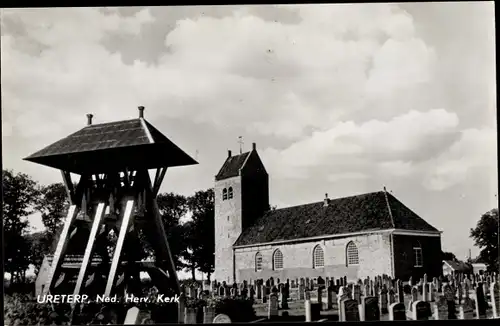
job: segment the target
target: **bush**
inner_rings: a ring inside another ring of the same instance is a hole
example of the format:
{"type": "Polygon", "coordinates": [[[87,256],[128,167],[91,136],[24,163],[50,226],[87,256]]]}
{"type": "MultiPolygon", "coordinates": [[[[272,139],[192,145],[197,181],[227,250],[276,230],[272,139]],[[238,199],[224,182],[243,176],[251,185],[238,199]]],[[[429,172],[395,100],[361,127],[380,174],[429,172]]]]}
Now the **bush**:
{"type": "Polygon", "coordinates": [[[224,314],[228,315],[232,322],[248,322],[252,321],[256,319],[256,314],[253,308],[253,301],[249,299],[243,298],[229,298],[217,299],[209,301],[209,305],[215,308],[215,314],[224,314]]]}
{"type": "Polygon", "coordinates": [[[181,280],[179,281],[180,285],[186,287],[186,288],[191,286],[194,285],[195,287],[199,287],[202,286],[202,282],[197,280],[187,279],[185,280],[181,280]]]}

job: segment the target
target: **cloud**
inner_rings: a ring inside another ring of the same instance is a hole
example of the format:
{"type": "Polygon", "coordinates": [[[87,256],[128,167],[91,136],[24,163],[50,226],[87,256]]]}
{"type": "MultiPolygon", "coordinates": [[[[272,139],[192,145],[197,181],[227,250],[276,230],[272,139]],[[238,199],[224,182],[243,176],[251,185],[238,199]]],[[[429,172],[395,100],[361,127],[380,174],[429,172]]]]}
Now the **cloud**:
{"type": "Polygon", "coordinates": [[[455,143],[446,151],[434,160],[433,164],[429,165],[424,184],[429,190],[443,190],[465,181],[476,168],[490,176],[492,182],[496,182],[497,178],[497,131],[491,128],[484,129],[469,129],[462,131],[460,139],[455,143]]]}
{"type": "MultiPolygon", "coordinates": [[[[251,11],[234,9],[233,14],[222,17],[199,16],[191,19],[179,19],[165,38],[166,53],[161,54],[157,65],[136,61],[129,65],[124,64],[121,53],[110,53],[103,44],[109,35],[132,38],[143,37],[145,27],[156,23],[154,8],[141,10],[130,16],[120,16],[117,11],[102,11],[90,8],[58,9],[8,10],[6,25],[23,25],[22,37],[11,33],[2,36],[3,60],[2,80],[5,87],[6,106],[11,111],[24,112],[25,120],[12,122],[14,117],[6,116],[7,122],[16,124],[18,133],[28,132],[33,121],[58,125],[65,122],[65,131],[81,124],[83,114],[92,109],[97,121],[112,120],[116,109],[140,105],[150,108],[148,117],[190,118],[199,123],[221,128],[243,129],[250,133],[275,136],[287,139],[301,139],[310,128],[325,129],[358,109],[369,107],[376,94],[385,94],[385,103],[390,103],[391,95],[399,90],[426,83],[429,79],[433,52],[415,34],[411,17],[393,5],[376,4],[364,6],[314,6],[280,7],[281,11],[298,12],[301,20],[294,24],[260,18],[251,11]],[[37,43],[41,52],[28,54],[19,47],[20,43],[37,43]],[[51,118],[36,111],[53,111],[51,118]]],[[[46,127],[55,132],[64,127],[46,127]]],[[[401,108],[389,106],[393,113],[401,108]]]]}
{"type": "Polygon", "coordinates": [[[370,177],[366,175],[361,173],[353,172],[346,172],[348,173],[336,174],[332,174],[328,175],[327,180],[331,182],[335,182],[343,180],[364,180],[369,178],[370,177]]]}
{"type": "Polygon", "coordinates": [[[433,158],[435,151],[445,151],[449,145],[449,134],[455,135],[459,121],[456,114],[440,109],[423,112],[412,111],[387,121],[372,120],[358,125],[352,121],[338,123],[326,130],[313,132],[310,136],[294,143],[288,147],[281,150],[268,149],[263,152],[262,156],[271,162],[281,177],[288,178],[306,177],[304,172],[296,174],[296,169],[302,170],[308,168],[312,170],[318,167],[322,168],[323,173],[331,172],[336,174],[340,172],[349,173],[353,167],[360,169],[360,173],[373,174],[378,166],[381,172],[396,176],[401,176],[411,174],[413,169],[412,161],[425,161],[433,158]],[[428,145],[432,142],[433,146],[428,145]]]}

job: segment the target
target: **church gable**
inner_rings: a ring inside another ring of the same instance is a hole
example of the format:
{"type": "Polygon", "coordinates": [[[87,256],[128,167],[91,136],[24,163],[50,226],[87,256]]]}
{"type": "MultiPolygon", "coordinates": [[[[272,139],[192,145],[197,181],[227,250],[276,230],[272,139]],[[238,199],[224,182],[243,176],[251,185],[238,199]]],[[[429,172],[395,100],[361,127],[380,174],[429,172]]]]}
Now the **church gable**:
{"type": "Polygon", "coordinates": [[[264,174],[267,175],[267,173],[263,163],[262,162],[256,150],[252,150],[249,154],[248,158],[244,164],[242,168],[242,172],[246,175],[264,174]]]}
{"type": "Polygon", "coordinates": [[[388,192],[387,196],[389,205],[393,218],[394,226],[396,229],[411,230],[424,231],[437,232],[438,230],[431,225],[406,206],[396,198],[388,192]]]}
{"type": "Polygon", "coordinates": [[[411,230],[436,232],[437,230],[419,217],[391,195],[383,191],[330,200],[326,206],[324,202],[319,202],[269,211],[260,218],[250,227],[244,230],[233,246],[251,245],[276,241],[293,240],[339,234],[347,234],[356,232],[373,231],[396,228],[411,230]]]}

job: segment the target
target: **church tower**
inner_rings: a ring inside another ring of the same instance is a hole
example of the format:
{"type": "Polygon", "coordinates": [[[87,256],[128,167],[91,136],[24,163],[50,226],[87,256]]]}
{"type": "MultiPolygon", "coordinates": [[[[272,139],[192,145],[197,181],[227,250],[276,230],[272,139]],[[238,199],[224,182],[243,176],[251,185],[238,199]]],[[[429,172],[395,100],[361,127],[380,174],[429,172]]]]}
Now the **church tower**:
{"type": "Polygon", "coordinates": [[[252,143],[252,151],[233,156],[230,150],[221,169],[215,177],[215,266],[214,279],[221,282],[231,283],[235,281],[235,266],[233,250],[233,245],[244,229],[251,225],[258,217],[262,216],[265,211],[269,210],[269,186],[268,175],[256,149],[256,144],[252,143]]]}

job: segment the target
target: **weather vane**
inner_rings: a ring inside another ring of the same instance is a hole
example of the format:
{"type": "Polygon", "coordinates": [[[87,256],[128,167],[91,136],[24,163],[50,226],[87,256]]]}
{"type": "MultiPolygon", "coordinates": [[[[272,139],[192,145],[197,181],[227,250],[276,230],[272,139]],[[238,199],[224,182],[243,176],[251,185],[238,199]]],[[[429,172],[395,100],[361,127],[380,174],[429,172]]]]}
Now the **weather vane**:
{"type": "Polygon", "coordinates": [[[242,147],[244,142],[243,141],[243,137],[241,136],[238,137],[238,142],[240,145],[240,154],[242,154],[242,147]]]}

